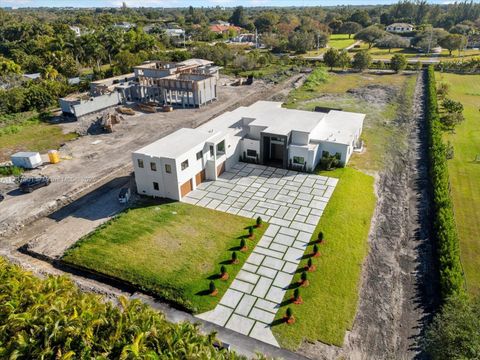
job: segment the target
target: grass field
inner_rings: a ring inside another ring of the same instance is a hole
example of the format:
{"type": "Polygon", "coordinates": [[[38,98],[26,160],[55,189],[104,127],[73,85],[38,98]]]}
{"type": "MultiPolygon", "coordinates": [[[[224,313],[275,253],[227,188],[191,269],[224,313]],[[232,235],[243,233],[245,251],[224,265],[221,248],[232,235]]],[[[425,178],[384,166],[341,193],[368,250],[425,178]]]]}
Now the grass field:
{"type": "Polygon", "coordinates": [[[183,203],[175,202],[166,204],[149,204],[124,212],[80,241],[63,256],[64,261],[98,271],[127,281],[141,288],[180,305],[193,312],[198,313],[213,309],[266,229],[266,224],[255,231],[255,238],[247,241],[250,250],[244,253],[237,250],[241,239],[247,232],[246,227],[254,224],[254,220],[183,203]],[[230,277],[227,282],[217,278],[222,264],[224,262],[230,277]],[[210,279],[214,279],[218,292],[216,297],[209,296],[208,291],[210,279]],[[233,250],[238,253],[239,264],[235,265],[228,264],[233,250]]]}
{"type": "MultiPolygon", "coordinates": [[[[317,268],[316,272],[308,273],[310,286],[306,288],[299,288],[304,304],[299,305],[289,304],[284,306],[277,314],[277,320],[285,315],[285,309],[290,306],[296,318],[296,323],[288,326],[283,324],[273,327],[273,331],[281,346],[295,350],[303,340],[312,341],[320,340],[325,343],[342,346],[345,332],[352,327],[358,300],[358,289],[362,264],[368,250],[367,239],[376,200],[373,190],[374,178],[350,167],[329,172],[323,175],[336,177],[340,179],[336,189],[325,210],[314,234],[315,239],[319,231],[324,232],[325,242],[320,247],[321,257],[313,261],[317,268]]],[[[284,302],[293,296],[293,289],[288,291],[284,302]]],[[[297,282],[300,277],[300,273],[296,273],[293,283],[297,282]]],[[[302,260],[299,269],[304,267],[308,260],[302,260]]],[[[305,254],[313,252],[311,245],[305,254]]]]}
{"type": "MultiPolygon", "coordinates": [[[[328,47],[330,47],[335,48],[340,50],[345,48],[355,43],[356,40],[353,37],[349,38],[348,34],[332,34],[328,42],[328,47]]],[[[327,48],[323,48],[318,50],[309,51],[305,56],[317,56],[325,52],[327,48]]]]}
{"type": "Polygon", "coordinates": [[[75,133],[64,134],[58,125],[49,124],[41,121],[37,118],[26,120],[13,124],[8,125],[0,128],[0,162],[8,160],[12,154],[18,151],[36,151],[43,152],[52,149],[56,149],[62,144],[77,137],[75,133]]]}
{"type": "Polygon", "coordinates": [[[464,75],[436,73],[437,82],[445,82],[451,85],[449,97],[461,102],[464,106],[465,121],[456,127],[454,133],[445,133],[445,141],[450,141],[454,148],[454,158],[448,162],[452,196],[454,205],[455,215],[460,242],[461,260],[465,271],[468,290],[471,294],[480,295],[480,244],[479,240],[480,228],[480,162],[475,162],[476,157],[480,157],[480,123],[479,119],[480,93],[480,75],[464,75]]]}

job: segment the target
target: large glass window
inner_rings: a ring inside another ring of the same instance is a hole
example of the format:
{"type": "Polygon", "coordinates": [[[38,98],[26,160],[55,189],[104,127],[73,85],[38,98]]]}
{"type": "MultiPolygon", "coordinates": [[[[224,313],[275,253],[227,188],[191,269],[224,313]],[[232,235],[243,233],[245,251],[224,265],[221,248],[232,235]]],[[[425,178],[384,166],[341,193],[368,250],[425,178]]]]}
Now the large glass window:
{"type": "Polygon", "coordinates": [[[255,150],[247,149],[246,155],[249,157],[256,157],[257,155],[257,151],[255,150]]]}
{"type": "Polygon", "coordinates": [[[199,151],[198,153],[197,151],[196,158],[198,160],[199,160],[203,158],[203,151],[199,151]]]}
{"type": "Polygon", "coordinates": [[[295,164],[299,164],[303,165],[305,162],[304,157],[294,156],[293,159],[293,163],[295,164]]]}
{"type": "Polygon", "coordinates": [[[172,172],[171,167],[171,165],[169,164],[165,164],[165,171],[166,173],[170,173],[172,172]]]}
{"type": "Polygon", "coordinates": [[[186,160],[185,161],[181,163],[181,170],[185,170],[189,166],[188,159],[186,160]]]}
{"type": "Polygon", "coordinates": [[[157,171],[156,163],[152,162],[151,161],[150,166],[151,170],[153,171],[157,171]]]}
{"type": "Polygon", "coordinates": [[[217,155],[223,155],[225,152],[225,142],[223,139],[223,141],[217,144],[217,155]]]}
{"type": "Polygon", "coordinates": [[[143,160],[139,159],[137,161],[139,169],[140,168],[144,168],[144,164],[143,160]]]}

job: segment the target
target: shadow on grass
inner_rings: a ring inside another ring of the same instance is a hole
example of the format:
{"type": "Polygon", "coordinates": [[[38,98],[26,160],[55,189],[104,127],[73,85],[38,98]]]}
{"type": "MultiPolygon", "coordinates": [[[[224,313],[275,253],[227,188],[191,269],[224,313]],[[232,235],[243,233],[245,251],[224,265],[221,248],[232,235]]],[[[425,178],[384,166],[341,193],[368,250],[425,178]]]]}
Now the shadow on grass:
{"type": "Polygon", "coordinates": [[[211,293],[212,292],[208,289],[204,290],[202,290],[197,292],[195,295],[204,296],[209,296],[211,293]]]}
{"type": "Polygon", "coordinates": [[[282,318],[280,319],[275,320],[269,325],[272,327],[277,326],[283,324],[287,323],[286,322],[286,320],[282,318]]]}
{"type": "Polygon", "coordinates": [[[215,274],[211,275],[206,279],[211,280],[217,280],[221,278],[221,275],[219,274],[215,274]]]}
{"type": "Polygon", "coordinates": [[[289,286],[285,288],[288,290],[292,290],[297,288],[301,286],[302,285],[298,282],[293,282],[289,285],[287,285],[289,286]]]}
{"type": "Polygon", "coordinates": [[[293,303],[293,299],[292,298],[288,298],[290,299],[287,299],[281,302],[278,306],[280,308],[284,307],[293,303]]]}
{"type": "Polygon", "coordinates": [[[239,251],[241,250],[241,246],[235,246],[228,249],[230,251],[239,251]]]}
{"type": "Polygon", "coordinates": [[[310,254],[305,254],[301,257],[301,261],[302,260],[308,259],[314,257],[314,254],[312,253],[308,253],[310,254]]]}

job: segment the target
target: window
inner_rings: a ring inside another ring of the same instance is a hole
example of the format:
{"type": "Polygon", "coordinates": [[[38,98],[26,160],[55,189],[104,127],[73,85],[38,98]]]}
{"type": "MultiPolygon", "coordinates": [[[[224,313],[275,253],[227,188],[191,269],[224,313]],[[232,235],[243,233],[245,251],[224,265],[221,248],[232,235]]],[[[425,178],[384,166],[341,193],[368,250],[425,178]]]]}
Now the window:
{"type": "Polygon", "coordinates": [[[165,164],[165,172],[167,173],[171,173],[171,165],[169,164],[165,164]]]}
{"type": "Polygon", "coordinates": [[[144,164],[143,160],[139,159],[137,161],[139,169],[140,168],[144,168],[144,164]]]}
{"type": "Polygon", "coordinates": [[[151,161],[150,166],[151,170],[153,171],[157,171],[156,163],[152,162],[151,161]]]}
{"type": "Polygon", "coordinates": [[[295,164],[299,164],[303,165],[305,162],[304,157],[302,157],[294,156],[293,159],[293,163],[295,164]]]}
{"type": "Polygon", "coordinates": [[[247,149],[246,155],[249,157],[255,157],[257,156],[257,152],[258,151],[254,150],[247,149]]]}
{"type": "Polygon", "coordinates": [[[185,161],[181,163],[181,170],[186,170],[184,169],[188,168],[189,165],[188,160],[185,160],[185,161]]]}
{"type": "Polygon", "coordinates": [[[200,151],[196,153],[196,159],[199,160],[203,158],[203,151],[200,151]]]}
{"type": "Polygon", "coordinates": [[[217,155],[220,154],[224,154],[225,152],[225,142],[223,139],[223,141],[217,144],[217,155]]]}
{"type": "Polygon", "coordinates": [[[153,182],[153,186],[154,190],[158,190],[157,191],[159,190],[159,186],[158,182],[153,182]]]}
{"type": "Polygon", "coordinates": [[[211,144],[209,148],[210,154],[212,156],[214,156],[214,148],[211,144]]]}
{"type": "Polygon", "coordinates": [[[335,155],[335,156],[339,161],[341,158],[341,154],[337,152],[335,155]]]}

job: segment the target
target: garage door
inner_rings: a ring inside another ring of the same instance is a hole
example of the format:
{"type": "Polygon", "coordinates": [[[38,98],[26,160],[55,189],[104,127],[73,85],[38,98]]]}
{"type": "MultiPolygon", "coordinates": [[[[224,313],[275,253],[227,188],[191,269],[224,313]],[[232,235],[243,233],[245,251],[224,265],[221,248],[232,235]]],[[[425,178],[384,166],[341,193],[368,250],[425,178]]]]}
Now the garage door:
{"type": "Polygon", "coordinates": [[[225,162],[223,162],[223,163],[217,166],[217,176],[218,176],[224,172],[225,170],[225,162]]]}
{"type": "Polygon", "coordinates": [[[206,175],[205,170],[203,170],[198,173],[197,173],[195,177],[197,186],[204,181],[205,181],[206,177],[206,175]]]}
{"type": "Polygon", "coordinates": [[[181,188],[181,195],[182,197],[189,193],[193,188],[192,184],[192,180],[191,179],[181,185],[180,190],[181,188]]]}

